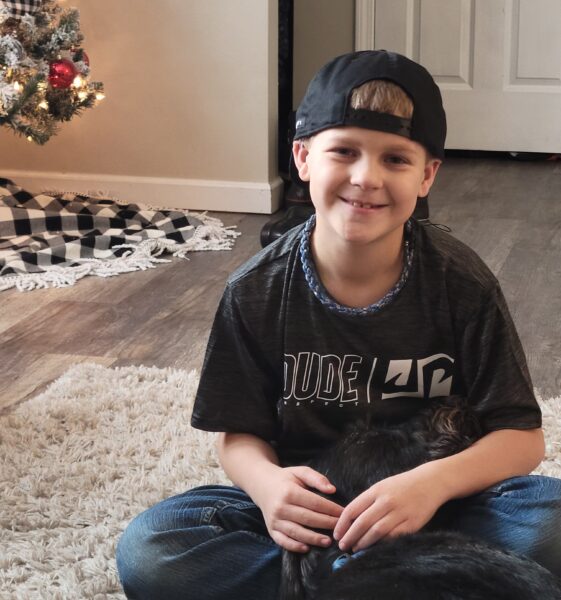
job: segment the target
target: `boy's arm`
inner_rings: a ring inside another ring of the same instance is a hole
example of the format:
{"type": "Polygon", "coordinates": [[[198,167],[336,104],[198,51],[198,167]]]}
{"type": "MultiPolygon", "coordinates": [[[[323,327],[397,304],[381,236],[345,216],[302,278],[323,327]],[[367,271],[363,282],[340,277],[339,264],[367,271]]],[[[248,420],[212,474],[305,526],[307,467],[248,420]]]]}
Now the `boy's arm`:
{"type": "Polygon", "coordinates": [[[544,442],[542,429],[522,430],[505,429],[491,432],[460,453],[424,464],[410,471],[380,481],[359,496],[344,509],[333,534],[343,551],[351,548],[355,551],[366,548],[380,539],[417,531],[429,521],[441,505],[450,500],[475,494],[507,478],[527,474],[539,465],[544,455],[544,442]]]}
{"type": "Polygon", "coordinates": [[[435,476],[444,493],[444,501],[472,495],[508,478],[527,474],[534,470],[543,460],[545,452],[544,438],[542,428],[523,430],[504,429],[491,432],[460,453],[423,465],[426,469],[428,477],[435,476]]]}
{"type": "Polygon", "coordinates": [[[334,528],[343,510],[341,506],[313,492],[309,488],[315,489],[326,494],[334,493],[335,488],[326,477],[309,467],[301,466],[283,468],[279,464],[278,458],[272,446],[257,436],[240,433],[220,433],[218,441],[218,452],[220,461],[226,473],[233,483],[245,491],[261,510],[270,535],[275,542],[288,550],[299,552],[309,551],[309,545],[326,546],[331,545],[331,540],[328,536],[313,531],[310,527],[330,530],[334,528]]]}

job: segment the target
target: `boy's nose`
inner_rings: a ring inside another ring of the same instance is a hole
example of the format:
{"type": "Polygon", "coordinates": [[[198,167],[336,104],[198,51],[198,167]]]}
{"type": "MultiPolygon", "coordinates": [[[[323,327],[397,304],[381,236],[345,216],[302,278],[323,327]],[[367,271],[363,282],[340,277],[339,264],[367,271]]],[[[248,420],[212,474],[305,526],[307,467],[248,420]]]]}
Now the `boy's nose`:
{"type": "Polygon", "coordinates": [[[350,181],[352,185],[358,186],[362,189],[375,189],[382,186],[382,178],[380,166],[373,160],[363,158],[353,164],[350,181]]]}

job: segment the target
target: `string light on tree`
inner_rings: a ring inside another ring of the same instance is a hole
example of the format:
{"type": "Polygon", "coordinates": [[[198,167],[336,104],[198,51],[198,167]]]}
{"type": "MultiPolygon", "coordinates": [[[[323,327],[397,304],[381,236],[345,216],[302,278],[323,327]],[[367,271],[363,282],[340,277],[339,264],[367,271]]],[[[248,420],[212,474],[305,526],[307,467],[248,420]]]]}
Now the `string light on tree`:
{"type": "Polygon", "coordinates": [[[61,0],[0,0],[0,124],[36,143],[43,144],[56,133],[59,122],[70,120],[85,109],[93,107],[105,97],[102,83],[90,81],[90,59],[82,47],[83,36],[80,30],[79,13],[75,8],[61,8],[61,0]]]}

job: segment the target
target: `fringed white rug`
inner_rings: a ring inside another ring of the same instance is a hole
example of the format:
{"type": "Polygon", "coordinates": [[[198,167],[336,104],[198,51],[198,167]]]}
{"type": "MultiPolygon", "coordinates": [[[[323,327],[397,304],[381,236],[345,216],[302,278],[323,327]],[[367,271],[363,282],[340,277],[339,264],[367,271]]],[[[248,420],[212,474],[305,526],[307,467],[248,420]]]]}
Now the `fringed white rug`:
{"type": "MultiPolygon", "coordinates": [[[[214,435],[190,429],[189,420],[198,374],[178,370],[137,367],[111,369],[89,363],[73,367],[39,396],[0,418],[0,598],[65,600],[122,598],[114,561],[116,543],[123,529],[133,516],[159,500],[194,486],[227,481],[217,462],[214,451],[214,435]]],[[[547,457],[539,472],[561,477],[561,397],[542,402],[545,432],[548,440],[547,457]]]]}

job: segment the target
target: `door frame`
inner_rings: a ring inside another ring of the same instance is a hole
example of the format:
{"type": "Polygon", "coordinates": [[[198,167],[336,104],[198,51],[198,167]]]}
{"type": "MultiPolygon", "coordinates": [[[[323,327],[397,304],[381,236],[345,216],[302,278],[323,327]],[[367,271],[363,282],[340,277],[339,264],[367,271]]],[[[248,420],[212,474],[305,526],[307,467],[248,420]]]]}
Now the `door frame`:
{"type": "Polygon", "coordinates": [[[374,45],[375,23],[376,0],[355,0],[355,50],[371,50],[375,49],[374,45]]]}

